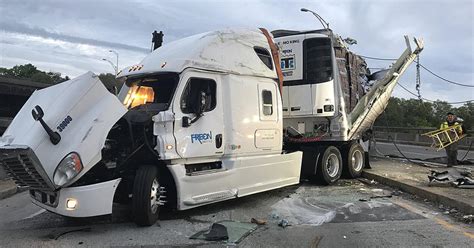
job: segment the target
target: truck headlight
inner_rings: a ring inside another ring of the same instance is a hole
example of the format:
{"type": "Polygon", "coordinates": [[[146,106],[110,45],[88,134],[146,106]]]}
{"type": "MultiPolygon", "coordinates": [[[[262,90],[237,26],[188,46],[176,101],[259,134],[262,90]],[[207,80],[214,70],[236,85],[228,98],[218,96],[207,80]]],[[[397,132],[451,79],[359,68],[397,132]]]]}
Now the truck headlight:
{"type": "Polygon", "coordinates": [[[82,163],[78,154],[74,152],[69,154],[59,163],[59,164],[54,173],[53,179],[55,184],[58,186],[62,186],[71,181],[83,168],[82,163]]]}

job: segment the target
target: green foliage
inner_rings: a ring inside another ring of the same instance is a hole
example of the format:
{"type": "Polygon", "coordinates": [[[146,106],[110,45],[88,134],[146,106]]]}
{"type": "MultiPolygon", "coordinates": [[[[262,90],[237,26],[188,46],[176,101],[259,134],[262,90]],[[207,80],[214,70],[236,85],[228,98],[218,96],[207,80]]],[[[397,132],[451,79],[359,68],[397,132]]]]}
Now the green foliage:
{"type": "Polygon", "coordinates": [[[56,84],[70,79],[67,75],[65,78],[61,77],[61,73],[55,72],[46,72],[38,70],[34,65],[30,64],[26,64],[24,65],[17,65],[9,69],[7,68],[0,68],[0,76],[15,78],[21,79],[25,79],[37,82],[49,84],[56,84]]]}
{"type": "MultiPolygon", "coordinates": [[[[38,70],[34,65],[30,64],[26,64],[24,65],[17,65],[11,68],[0,68],[0,76],[8,77],[13,78],[30,80],[36,82],[44,83],[49,84],[55,84],[66,81],[70,79],[68,76],[62,77],[60,72],[46,72],[38,70]]],[[[114,74],[106,73],[108,74],[100,74],[99,77],[106,87],[110,92],[114,93],[120,89],[123,83],[116,79],[114,74]]]]}
{"type": "Polygon", "coordinates": [[[409,100],[393,97],[391,97],[385,111],[375,122],[375,126],[409,127],[425,127],[438,128],[441,122],[445,120],[447,112],[451,111],[464,120],[464,126],[469,130],[473,130],[474,124],[474,103],[470,102],[456,108],[447,103],[442,101],[430,102],[425,102],[415,99],[407,99],[409,100]]]}
{"type": "Polygon", "coordinates": [[[102,82],[109,91],[115,94],[116,92],[117,94],[123,84],[123,82],[119,80],[116,79],[114,75],[110,73],[106,73],[106,74],[103,73],[99,75],[99,77],[102,82]]]}

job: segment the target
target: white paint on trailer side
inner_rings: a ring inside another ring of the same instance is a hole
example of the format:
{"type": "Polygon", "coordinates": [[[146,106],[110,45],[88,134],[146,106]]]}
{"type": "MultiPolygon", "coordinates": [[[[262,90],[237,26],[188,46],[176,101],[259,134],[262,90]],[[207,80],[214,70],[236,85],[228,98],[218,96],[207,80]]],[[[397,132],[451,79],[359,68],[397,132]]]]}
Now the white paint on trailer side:
{"type": "Polygon", "coordinates": [[[288,89],[289,99],[289,116],[304,116],[313,114],[312,97],[312,92],[310,84],[301,85],[288,86],[284,89],[288,89]]]}
{"type": "Polygon", "coordinates": [[[336,98],[335,93],[335,84],[334,79],[330,81],[316,84],[312,84],[311,87],[312,102],[310,103],[312,107],[312,115],[316,117],[329,117],[334,116],[337,107],[335,99],[336,98]],[[324,106],[326,105],[332,105],[333,107],[332,111],[325,111],[324,106]],[[323,112],[320,113],[319,114],[318,110],[323,112]]]}

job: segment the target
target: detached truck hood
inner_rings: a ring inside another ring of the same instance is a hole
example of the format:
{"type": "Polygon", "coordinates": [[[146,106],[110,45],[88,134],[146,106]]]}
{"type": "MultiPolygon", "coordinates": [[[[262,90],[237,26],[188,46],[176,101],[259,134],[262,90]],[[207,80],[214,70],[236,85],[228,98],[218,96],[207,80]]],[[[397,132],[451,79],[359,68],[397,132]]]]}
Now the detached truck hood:
{"type": "Polygon", "coordinates": [[[53,175],[57,166],[66,155],[72,152],[78,153],[83,165],[83,169],[74,179],[71,183],[78,179],[97,163],[101,160],[101,150],[104,145],[108,133],[112,126],[128,111],[116,97],[108,92],[97,76],[90,71],[77,78],[34,92],[16,116],[0,140],[0,162],[17,182],[26,186],[41,188],[40,186],[35,185],[33,179],[39,175],[45,180],[50,188],[55,189],[56,187],[53,183],[53,175]],[[51,142],[49,136],[39,122],[34,120],[32,116],[32,110],[38,105],[43,109],[44,113],[43,121],[55,132],[59,132],[61,138],[60,142],[55,145],[51,142]],[[36,174],[29,171],[37,169],[36,174]],[[16,174],[16,170],[22,172],[16,174]]]}

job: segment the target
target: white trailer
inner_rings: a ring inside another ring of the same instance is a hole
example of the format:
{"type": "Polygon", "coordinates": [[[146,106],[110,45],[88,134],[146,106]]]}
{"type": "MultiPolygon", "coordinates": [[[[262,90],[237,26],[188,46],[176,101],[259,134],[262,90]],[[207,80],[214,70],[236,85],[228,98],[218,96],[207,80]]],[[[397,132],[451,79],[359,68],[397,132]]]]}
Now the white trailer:
{"type": "Polygon", "coordinates": [[[361,175],[363,167],[368,164],[368,147],[366,142],[371,132],[370,128],[376,119],[384,110],[399,78],[423,48],[422,42],[415,39],[417,48],[412,52],[409,40],[405,36],[407,48],[396,62],[387,70],[371,74],[363,58],[351,52],[345,44],[343,40],[330,29],[304,31],[278,30],[272,32],[281,51],[280,61],[284,79],[283,88],[283,129],[287,130],[285,138],[285,149],[291,151],[297,150],[304,151],[301,177],[315,179],[324,184],[330,184],[338,180],[342,173],[349,178],[356,178],[361,175]]]}
{"type": "MultiPolygon", "coordinates": [[[[283,150],[284,106],[281,96],[278,56],[271,38],[265,30],[232,29],[195,35],[165,45],[154,51],[138,64],[125,69],[118,75],[125,83],[117,98],[106,90],[96,75],[89,72],[75,79],[35,92],[16,116],[0,140],[0,163],[18,184],[29,187],[33,203],[52,212],[71,217],[84,217],[111,214],[113,202],[131,202],[134,221],[139,225],[151,225],[157,220],[160,208],[165,205],[182,210],[299,183],[303,152],[290,146],[289,150],[283,150]]],[[[399,73],[414,59],[411,49],[401,63],[403,67],[394,67],[392,74],[399,73]]]]}

